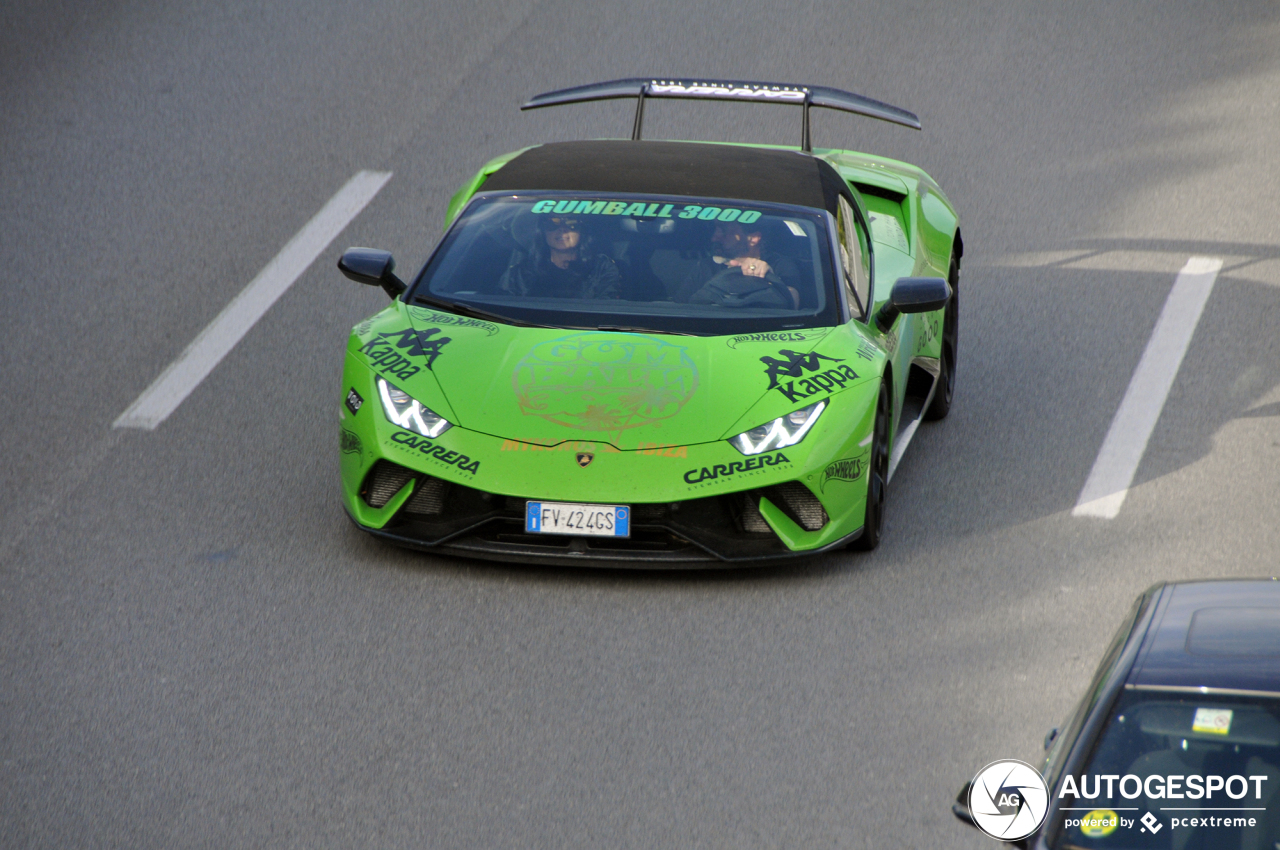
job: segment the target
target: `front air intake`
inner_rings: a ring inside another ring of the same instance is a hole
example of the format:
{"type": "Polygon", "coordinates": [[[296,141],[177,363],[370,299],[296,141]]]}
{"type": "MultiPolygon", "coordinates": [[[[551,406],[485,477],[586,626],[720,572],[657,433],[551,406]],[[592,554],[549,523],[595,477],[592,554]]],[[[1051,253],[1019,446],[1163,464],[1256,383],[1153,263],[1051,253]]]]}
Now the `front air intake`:
{"type": "Polygon", "coordinates": [[[772,529],[767,523],[760,512],[757,501],[747,497],[743,502],[740,518],[744,531],[752,533],[771,533],[772,529]]]}
{"type": "Polygon", "coordinates": [[[794,521],[807,531],[816,531],[825,526],[828,521],[828,517],[821,503],[804,484],[798,481],[792,481],[766,489],[765,495],[789,516],[794,521]]]}
{"type": "Polygon", "coordinates": [[[370,506],[376,508],[383,508],[415,474],[411,470],[386,460],[379,460],[366,478],[361,494],[370,506]]]}
{"type": "Polygon", "coordinates": [[[444,498],[448,483],[440,479],[432,477],[423,477],[418,481],[413,494],[403,508],[404,513],[409,514],[433,516],[442,513],[444,506],[444,498]]]}

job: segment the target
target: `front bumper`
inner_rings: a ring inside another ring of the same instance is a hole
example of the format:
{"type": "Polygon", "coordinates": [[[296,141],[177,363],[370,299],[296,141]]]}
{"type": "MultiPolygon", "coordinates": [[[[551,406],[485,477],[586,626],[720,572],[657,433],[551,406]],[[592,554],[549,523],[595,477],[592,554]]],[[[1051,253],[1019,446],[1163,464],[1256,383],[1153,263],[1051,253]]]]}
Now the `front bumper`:
{"type": "MultiPolygon", "coordinates": [[[[527,534],[524,530],[525,498],[499,496],[427,476],[415,475],[381,508],[393,515],[384,527],[373,527],[360,520],[361,509],[347,512],[354,525],[379,538],[409,548],[492,560],[567,566],[593,566],[648,569],[765,566],[841,547],[860,536],[861,528],[812,548],[798,550],[788,547],[764,518],[766,514],[799,527],[800,523],[829,525],[827,515],[814,513],[816,500],[797,501],[796,486],[771,487],[663,504],[632,504],[631,536],[619,538],[527,534]]],[[[384,467],[370,473],[369,479],[405,474],[384,467]]],[[[369,485],[360,496],[364,506],[376,487],[369,485]]]]}
{"type": "MultiPolygon", "coordinates": [[[[344,508],[358,528],[398,545],[470,557],[541,564],[660,568],[768,565],[839,548],[860,536],[865,507],[866,478],[849,475],[853,459],[866,453],[858,438],[870,432],[872,408],[857,393],[835,394],[821,424],[799,445],[745,459],[725,441],[685,446],[657,446],[621,451],[606,442],[569,440],[550,446],[499,438],[455,426],[433,440],[414,435],[388,421],[375,402],[341,410],[341,462],[344,508]],[[630,538],[576,537],[525,533],[525,502],[530,500],[627,505],[632,511],[630,538]]],[[[360,379],[351,369],[347,377],[354,388],[360,379]]]]}

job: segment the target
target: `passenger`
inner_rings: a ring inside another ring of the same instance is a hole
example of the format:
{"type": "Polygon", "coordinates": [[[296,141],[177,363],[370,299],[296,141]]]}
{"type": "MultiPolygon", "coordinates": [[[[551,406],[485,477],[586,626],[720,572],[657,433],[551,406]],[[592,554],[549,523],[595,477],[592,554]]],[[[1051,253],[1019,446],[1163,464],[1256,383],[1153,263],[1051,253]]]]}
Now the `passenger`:
{"type": "Polygon", "coordinates": [[[736,306],[764,306],[797,309],[800,301],[798,289],[786,283],[787,269],[794,273],[794,266],[783,257],[773,266],[763,257],[764,237],[760,230],[749,230],[739,223],[717,224],[711,239],[714,253],[701,264],[697,277],[704,282],[688,299],[690,303],[721,304],[736,306]]]}
{"type": "Polygon", "coordinates": [[[567,216],[539,216],[539,235],[530,251],[517,251],[499,283],[500,290],[513,295],[537,297],[595,299],[615,299],[620,295],[621,275],[614,261],[605,254],[592,251],[589,238],[583,236],[580,219],[567,216]]]}

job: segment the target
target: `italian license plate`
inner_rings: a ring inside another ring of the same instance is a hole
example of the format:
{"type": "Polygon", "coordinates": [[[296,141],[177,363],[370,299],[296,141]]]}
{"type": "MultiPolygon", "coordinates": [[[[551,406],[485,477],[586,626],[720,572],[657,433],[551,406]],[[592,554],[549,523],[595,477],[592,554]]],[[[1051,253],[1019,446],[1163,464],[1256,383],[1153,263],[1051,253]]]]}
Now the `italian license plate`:
{"type": "Polygon", "coordinates": [[[526,508],[526,533],[628,537],[630,513],[628,506],[620,506],[528,501],[526,508]]]}

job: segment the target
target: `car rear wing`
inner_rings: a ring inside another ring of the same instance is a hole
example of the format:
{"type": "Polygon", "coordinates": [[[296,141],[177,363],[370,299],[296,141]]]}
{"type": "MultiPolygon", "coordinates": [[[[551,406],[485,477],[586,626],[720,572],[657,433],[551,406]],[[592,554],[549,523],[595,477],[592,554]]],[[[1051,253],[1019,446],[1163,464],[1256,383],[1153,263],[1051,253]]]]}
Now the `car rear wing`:
{"type": "Polygon", "coordinates": [[[664,98],[726,100],[771,103],[792,103],[803,106],[802,151],[811,152],[809,111],[811,107],[829,108],[875,118],[919,130],[922,126],[917,116],[909,111],[863,96],[828,87],[761,82],[713,80],[682,80],[647,78],[630,78],[590,84],[543,93],[535,96],[522,105],[523,110],[574,103],[635,97],[637,104],[632,134],[632,140],[640,140],[645,98],[664,98]]]}

